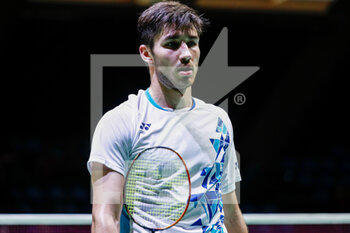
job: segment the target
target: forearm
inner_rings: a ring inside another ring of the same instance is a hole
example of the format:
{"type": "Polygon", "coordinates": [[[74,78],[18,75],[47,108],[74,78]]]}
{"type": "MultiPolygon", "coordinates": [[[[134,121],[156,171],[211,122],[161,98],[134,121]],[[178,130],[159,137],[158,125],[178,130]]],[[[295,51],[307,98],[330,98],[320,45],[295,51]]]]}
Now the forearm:
{"type": "Polygon", "coordinates": [[[231,207],[227,206],[226,207],[225,209],[234,210],[236,211],[227,211],[228,213],[226,214],[225,212],[225,218],[224,223],[228,232],[229,233],[247,233],[248,231],[248,229],[242,214],[239,208],[238,204],[225,204],[228,205],[236,205],[235,207],[229,206],[231,207]]]}
{"type": "Polygon", "coordinates": [[[124,179],[122,175],[109,169],[98,163],[94,163],[92,168],[93,172],[92,178],[93,190],[93,197],[92,220],[92,225],[91,229],[92,233],[120,233],[120,217],[122,209],[122,194],[124,179]]]}
{"type": "Polygon", "coordinates": [[[224,223],[228,232],[229,233],[247,233],[248,229],[246,224],[239,206],[237,198],[235,193],[234,191],[230,193],[228,193],[223,195],[223,199],[224,207],[223,205],[224,211],[224,217],[225,215],[224,223]]]}
{"type": "Polygon", "coordinates": [[[104,214],[106,215],[95,216],[93,215],[91,231],[93,233],[119,233],[120,231],[120,223],[118,219],[113,218],[113,216],[104,214]]]}

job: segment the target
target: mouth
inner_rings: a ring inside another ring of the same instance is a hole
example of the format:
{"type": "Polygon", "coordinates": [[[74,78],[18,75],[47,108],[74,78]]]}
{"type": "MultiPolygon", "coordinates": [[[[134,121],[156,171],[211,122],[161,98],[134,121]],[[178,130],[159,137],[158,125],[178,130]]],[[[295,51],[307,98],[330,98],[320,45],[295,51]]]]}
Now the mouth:
{"type": "Polygon", "coordinates": [[[187,76],[192,74],[193,72],[193,67],[191,66],[184,66],[180,67],[177,69],[180,75],[182,75],[187,76]]]}

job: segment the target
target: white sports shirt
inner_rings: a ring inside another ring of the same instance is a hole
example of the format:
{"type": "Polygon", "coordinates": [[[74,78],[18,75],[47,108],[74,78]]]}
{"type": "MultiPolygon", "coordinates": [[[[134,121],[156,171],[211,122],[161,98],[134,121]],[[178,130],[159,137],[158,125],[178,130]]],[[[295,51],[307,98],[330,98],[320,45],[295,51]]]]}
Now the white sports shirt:
{"type": "MultiPolygon", "coordinates": [[[[148,89],[146,91],[140,90],[137,95],[129,95],[128,100],[106,113],[99,122],[94,133],[90,157],[88,163],[88,169],[91,174],[91,162],[99,162],[125,176],[127,171],[126,162],[131,160],[144,149],[156,146],[163,146],[171,148],[178,152],[183,158],[189,170],[192,184],[190,205],[185,215],[178,224],[161,232],[165,233],[172,232],[180,233],[227,232],[223,223],[224,217],[221,195],[235,190],[235,183],[241,180],[234,146],[232,125],[225,111],[213,105],[205,103],[199,99],[193,98],[193,107],[175,110],[163,108],[153,101],[148,89]],[[217,179],[221,180],[211,188],[217,179]],[[203,198],[199,198],[206,192],[210,188],[203,198]]],[[[150,232],[131,222],[123,211],[121,223],[121,233],[132,232],[150,232]]]]}

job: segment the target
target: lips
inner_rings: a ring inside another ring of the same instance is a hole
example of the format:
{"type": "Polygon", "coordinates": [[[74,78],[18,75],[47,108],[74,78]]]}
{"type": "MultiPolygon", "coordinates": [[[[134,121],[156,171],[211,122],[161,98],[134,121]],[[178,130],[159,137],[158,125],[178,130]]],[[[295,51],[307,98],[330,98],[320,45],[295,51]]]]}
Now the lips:
{"type": "Polygon", "coordinates": [[[178,70],[180,72],[184,72],[193,71],[193,67],[191,66],[182,66],[184,67],[179,67],[178,70]]]}

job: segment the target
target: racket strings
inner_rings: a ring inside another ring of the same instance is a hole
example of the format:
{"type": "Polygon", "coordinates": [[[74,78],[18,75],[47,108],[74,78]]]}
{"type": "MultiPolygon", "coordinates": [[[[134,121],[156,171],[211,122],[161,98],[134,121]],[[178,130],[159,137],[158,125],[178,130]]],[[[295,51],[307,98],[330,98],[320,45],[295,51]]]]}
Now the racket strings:
{"type": "Polygon", "coordinates": [[[187,198],[189,195],[189,178],[183,163],[179,157],[172,152],[161,156],[153,150],[152,153],[147,153],[143,154],[133,163],[128,175],[125,192],[125,203],[129,212],[135,221],[144,226],[149,228],[158,229],[166,227],[172,224],[180,218],[186,209],[187,198]]]}

